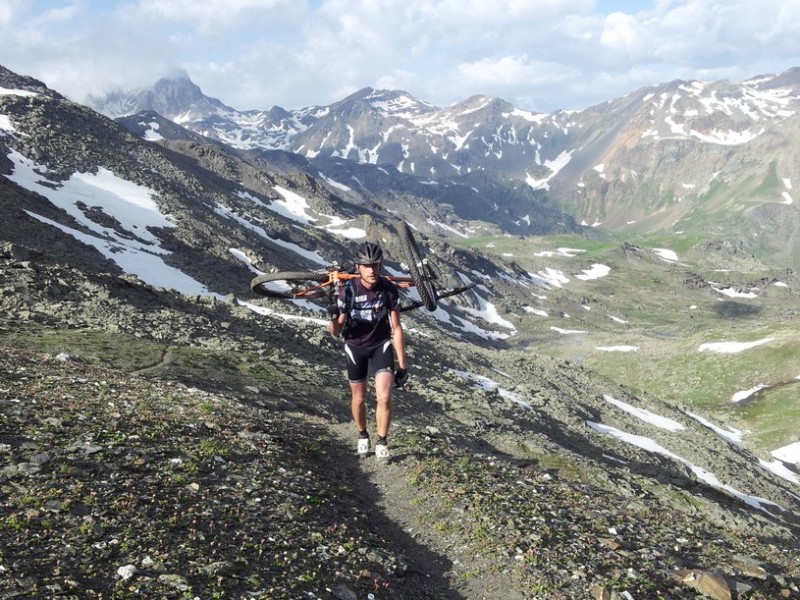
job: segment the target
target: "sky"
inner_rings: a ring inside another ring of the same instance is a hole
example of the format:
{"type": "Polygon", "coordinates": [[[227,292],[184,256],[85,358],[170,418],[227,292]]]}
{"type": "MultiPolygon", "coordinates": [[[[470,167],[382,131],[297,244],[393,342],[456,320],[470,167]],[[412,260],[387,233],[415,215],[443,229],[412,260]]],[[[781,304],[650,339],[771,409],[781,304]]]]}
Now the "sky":
{"type": "Polygon", "coordinates": [[[207,94],[238,110],[267,110],[276,105],[289,110],[333,103],[364,87],[405,91],[418,99],[442,108],[478,94],[502,98],[521,109],[549,113],[559,109],[580,110],[646,86],[679,79],[740,81],[800,65],[800,2],[791,0],[201,0],[0,0],[0,65],[22,75],[33,76],[78,103],[113,90],[150,86],[162,76],[182,70],[207,94]]]}

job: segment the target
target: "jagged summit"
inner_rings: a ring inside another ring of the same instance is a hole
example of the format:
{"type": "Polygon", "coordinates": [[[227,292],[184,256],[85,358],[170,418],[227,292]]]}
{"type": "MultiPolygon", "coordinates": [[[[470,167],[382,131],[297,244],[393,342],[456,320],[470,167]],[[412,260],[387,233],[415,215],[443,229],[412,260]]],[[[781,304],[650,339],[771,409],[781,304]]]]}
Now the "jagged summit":
{"type": "Polygon", "coordinates": [[[152,86],[135,90],[116,90],[103,98],[93,97],[88,101],[91,106],[100,112],[114,118],[126,116],[145,111],[153,111],[178,122],[195,120],[210,117],[220,111],[235,112],[218,100],[205,95],[184,70],[177,70],[156,81],[152,86]]]}
{"type": "Polygon", "coordinates": [[[436,110],[433,105],[416,99],[406,91],[398,90],[378,90],[366,87],[331,106],[332,111],[336,111],[340,107],[345,107],[352,104],[360,104],[369,108],[384,117],[411,120],[418,118],[436,110]]]}

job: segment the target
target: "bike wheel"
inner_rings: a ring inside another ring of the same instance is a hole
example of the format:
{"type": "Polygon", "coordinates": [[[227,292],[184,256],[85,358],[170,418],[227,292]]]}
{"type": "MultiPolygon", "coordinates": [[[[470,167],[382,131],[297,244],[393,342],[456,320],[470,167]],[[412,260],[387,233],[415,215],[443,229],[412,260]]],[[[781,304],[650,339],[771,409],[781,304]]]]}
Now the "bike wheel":
{"type": "Polygon", "coordinates": [[[299,272],[275,272],[262,274],[252,279],[250,283],[251,290],[255,293],[262,296],[285,299],[320,298],[328,294],[328,286],[319,286],[330,280],[327,273],[297,271],[299,272]],[[275,284],[269,287],[270,283],[275,284]]]}
{"type": "Polygon", "coordinates": [[[408,265],[409,271],[417,289],[423,304],[428,311],[432,311],[436,310],[437,304],[437,297],[433,282],[434,277],[426,261],[423,257],[421,253],[408,223],[404,222],[400,230],[400,238],[401,246],[405,255],[405,261],[408,265]]]}

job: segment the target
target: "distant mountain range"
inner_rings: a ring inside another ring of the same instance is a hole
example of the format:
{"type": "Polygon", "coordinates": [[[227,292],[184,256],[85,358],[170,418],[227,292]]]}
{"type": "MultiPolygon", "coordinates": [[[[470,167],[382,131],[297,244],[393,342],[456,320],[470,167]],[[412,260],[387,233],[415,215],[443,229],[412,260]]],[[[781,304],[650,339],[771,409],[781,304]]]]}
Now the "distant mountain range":
{"type": "MultiPolygon", "coordinates": [[[[362,165],[373,165],[392,172],[369,191],[382,199],[386,186],[403,191],[422,185],[439,187],[434,201],[451,205],[461,220],[487,220],[514,234],[541,234],[557,230],[576,231],[574,222],[625,236],[660,235],[743,240],[748,250],[778,264],[795,264],[800,254],[800,215],[796,188],[800,183],[797,137],[800,102],[800,69],[794,68],[777,75],[760,76],[741,82],[674,81],[645,88],[579,112],[532,113],[518,109],[502,99],[476,96],[445,108],[435,107],[402,91],[364,89],[330,106],[312,106],[297,110],[239,111],[205,95],[186,75],[162,79],[149,89],[115,93],[92,102],[95,109],[119,120],[142,136],[165,135],[155,113],[189,131],[234,148],[252,151],[281,150],[302,156],[327,177],[344,185],[365,185],[362,165]],[[569,215],[560,219],[552,210],[569,215]]],[[[453,223],[463,233],[469,233],[467,223],[453,223]]]]}

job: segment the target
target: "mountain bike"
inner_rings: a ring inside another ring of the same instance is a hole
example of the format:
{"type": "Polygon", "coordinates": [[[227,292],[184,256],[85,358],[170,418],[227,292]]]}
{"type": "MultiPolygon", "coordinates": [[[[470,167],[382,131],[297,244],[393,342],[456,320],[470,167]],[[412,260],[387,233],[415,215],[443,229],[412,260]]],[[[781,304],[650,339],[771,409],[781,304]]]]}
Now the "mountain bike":
{"type": "MultiPolygon", "coordinates": [[[[352,279],[361,278],[358,273],[342,270],[336,263],[319,271],[281,271],[260,274],[251,280],[250,285],[252,291],[261,296],[284,299],[315,299],[326,298],[331,302],[335,301],[340,286],[352,279]]],[[[472,282],[465,285],[447,289],[440,289],[437,285],[439,278],[438,273],[431,262],[422,253],[408,224],[403,222],[399,235],[405,262],[410,276],[383,275],[401,289],[416,288],[421,300],[401,305],[400,312],[416,309],[423,306],[430,312],[437,310],[439,299],[457,295],[475,287],[476,283],[472,282]]]]}

